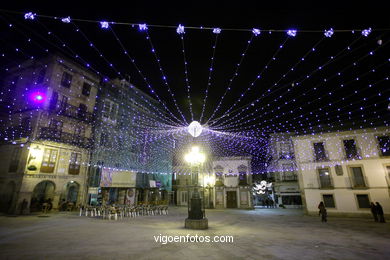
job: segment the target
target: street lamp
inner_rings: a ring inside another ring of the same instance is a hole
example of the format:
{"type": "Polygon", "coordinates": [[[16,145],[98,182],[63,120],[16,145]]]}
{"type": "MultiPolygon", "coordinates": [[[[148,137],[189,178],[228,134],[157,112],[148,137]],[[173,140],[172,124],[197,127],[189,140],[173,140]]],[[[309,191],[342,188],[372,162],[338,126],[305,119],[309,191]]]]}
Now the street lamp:
{"type": "Polygon", "coordinates": [[[194,168],[198,168],[193,177],[195,186],[194,192],[192,194],[189,205],[188,210],[188,217],[185,221],[185,228],[194,229],[208,229],[208,220],[204,216],[202,208],[202,199],[199,194],[198,187],[199,186],[198,181],[198,174],[200,167],[204,162],[206,158],[204,154],[199,151],[199,147],[192,147],[191,151],[187,154],[186,154],[184,158],[186,162],[190,164],[191,169],[191,173],[194,168]]]}

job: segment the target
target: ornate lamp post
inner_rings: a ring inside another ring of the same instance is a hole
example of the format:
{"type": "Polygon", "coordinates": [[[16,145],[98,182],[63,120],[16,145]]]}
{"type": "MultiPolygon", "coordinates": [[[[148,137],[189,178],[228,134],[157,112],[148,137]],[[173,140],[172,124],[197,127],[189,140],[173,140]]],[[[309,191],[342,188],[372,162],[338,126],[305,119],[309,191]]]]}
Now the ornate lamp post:
{"type": "Polygon", "coordinates": [[[198,190],[199,186],[198,175],[202,164],[206,159],[204,154],[200,152],[198,147],[192,147],[192,151],[186,154],[184,158],[186,162],[190,164],[192,176],[194,181],[194,190],[191,198],[189,202],[188,217],[185,221],[185,228],[192,229],[208,229],[208,221],[205,217],[202,208],[203,203],[198,190]]]}

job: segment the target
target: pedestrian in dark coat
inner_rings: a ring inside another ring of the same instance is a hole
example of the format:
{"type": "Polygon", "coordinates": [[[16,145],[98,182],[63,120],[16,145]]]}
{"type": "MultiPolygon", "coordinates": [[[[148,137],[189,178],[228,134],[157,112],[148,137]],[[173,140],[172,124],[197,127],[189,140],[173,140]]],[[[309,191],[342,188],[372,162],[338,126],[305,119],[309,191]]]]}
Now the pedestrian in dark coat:
{"type": "Polygon", "coordinates": [[[370,207],[372,214],[374,218],[374,221],[377,222],[378,222],[378,214],[376,205],[372,202],[371,201],[370,207]]]}
{"type": "Polygon", "coordinates": [[[379,218],[379,222],[384,223],[385,223],[383,208],[382,207],[379,203],[380,202],[376,202],[377,213],[379,218]]]}
{"type": "Polygon", "coordinates": [[[321,201],[318,207],[319,211],[319,215],[321,215],[321,221],[323,222],[327,222],[327,211],[323,202],[321,201]]]}

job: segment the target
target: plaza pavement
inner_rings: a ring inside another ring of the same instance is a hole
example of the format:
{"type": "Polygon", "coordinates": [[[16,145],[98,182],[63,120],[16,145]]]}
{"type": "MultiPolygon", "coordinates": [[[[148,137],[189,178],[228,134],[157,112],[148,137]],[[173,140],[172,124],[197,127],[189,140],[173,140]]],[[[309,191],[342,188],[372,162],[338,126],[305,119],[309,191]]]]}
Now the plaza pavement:
{"type": "Polygon", "coordinates": [[[319,217],[305,216],[300,210],[288,209],[222,210],[206,210],[210,228],[206,230],[187,230],[183,228],[186,215],[186,208],[170,208],[169,215],[155,216],[142,216],[115,221],[86,217],[80,217],[75,213],[52,213],[45,217],[41,215],[19,216],[0,216],[0,259],[141,259],[308,259],[390,259],[390,223],[376,223],[369,219],[335,218],[330,217],[328,223],[321,223],[319,217]],[[155,241],[154,236],[165,235],[207,235],[212,237],[216,235],[228,235],[234,237],[234,241],[230,243],[171,243],[163,244],[155,241]]]}

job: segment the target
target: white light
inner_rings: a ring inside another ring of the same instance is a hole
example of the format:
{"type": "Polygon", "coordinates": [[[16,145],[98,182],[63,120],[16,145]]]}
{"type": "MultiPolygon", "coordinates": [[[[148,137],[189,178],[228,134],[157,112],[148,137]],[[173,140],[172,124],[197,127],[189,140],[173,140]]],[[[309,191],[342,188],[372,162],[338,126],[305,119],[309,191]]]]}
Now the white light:
{"type": "Polygon", "coordinates": [[[180,23],[176,30],[177,33],[180,34],[184,34],[185,32],[184,25],[183,27],[180,23]]]}
{"type": "Polygon", "coordinates": [[[329,30],[325,30],[324,35],[329,38],[332,37],[333,33],[334,35],[334,31],[331,27],[329,30]]]}
{"type": "Polygon", "coordinates": [[[35,19],[35,15],[37,15],[31,12],[29,12],[25,14],[24,17],[26,19],[34,20],[35,19]]]}
{"type": "Polygon", "coordinates": [[[71,18],[68,16],[69,17],[65,17],[60,20],[64,23],[70,23],[71,22],[71,18]]]}
{"type": "Polygon", "coordinates": [[[205,156],[204,154],[199,152],[199,147],[195,147],[197,146],[193,147],[190,153],[186,154],[184,158],[187,163],[195,164],[202,163],[205,161],[205,156]]]}
{"type": "Polygon", "coordinates": [[[220,34],[221,33],[221,29],[219,28],[214,28],[213,31],[214,34],[220,34]]]}
{"type": "Polygon", "coordinates": [[[139,25],[139,30],[142,31],[146,31],[148,28],[146,24],[139,24],[138,27],[139,25]]]}
{"type": "Polygon", "coordinates": [[[106,29],[108,29],[109,25],[109,23],[105,21],[102,21],[100,22],[101,28],[106,29]]]}
{"type": "Polygon", "coordinates": [[[261,32],[260,29],[253,28],[252,31],[252,33],[256,36],[260,35],[261,32]]]}
{"type": "Polygon", "coordinates": [[[372,31],[371,28],[367,28],[369,29],[364,29],[361,33],[363,36],[368,37],[368,36],[371,32],[372,31]]]}
{"type": "Polygon", "coordinates": [[[289,30],[288,29],[287,33],[289,36],[294,37],[296,36],[297,32],[297,30],[291,30],[293,29],[289,30]]]}
{"type": "Polygon", "coordinates": [[[197,137],[202,133],[202,127],[198,121],[193,121],[188,127],[188,132],[192,135],[190,136],[197,137]]]}

